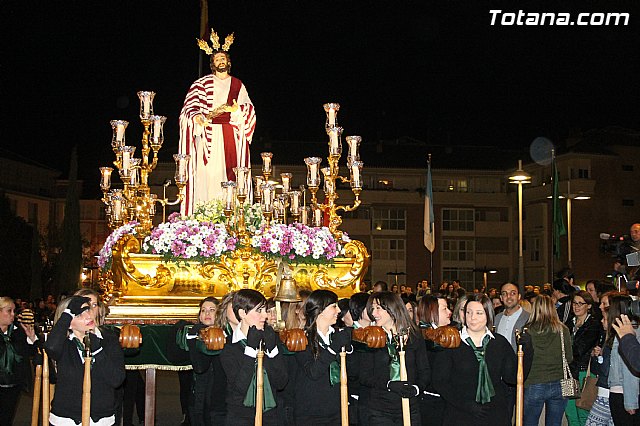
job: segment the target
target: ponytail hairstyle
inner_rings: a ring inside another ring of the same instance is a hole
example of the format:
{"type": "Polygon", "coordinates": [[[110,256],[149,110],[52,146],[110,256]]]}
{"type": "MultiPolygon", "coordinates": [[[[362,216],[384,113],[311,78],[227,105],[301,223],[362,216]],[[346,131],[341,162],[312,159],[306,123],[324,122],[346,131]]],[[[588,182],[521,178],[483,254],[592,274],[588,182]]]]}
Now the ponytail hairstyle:
{"type": "MultiPolygon", "coordinates": [[[[214,325],[226,331],[229,324],[229,321],[227,317],[227,310],[228,306],[232,303],[235,291],[231,291],[222,297],[216,313],[216,317],[214,325]]],[[[236,317],[236,321],[239,322],[239,321],[236,317]]],[[[204,303],[204,300],[201,302],[204,303]]]]}
{"type": "Polygon", "coordinates": [[[314,358],[317,358],[319,353],[319,339],[316,322],[317,318],[329,305],[337,303],[338,299],[337,295],[333,292],[328,290],[315,290],[307,297],[305,304],[305,315],[306,319],[305,330],[309,344],[314,358]]]}

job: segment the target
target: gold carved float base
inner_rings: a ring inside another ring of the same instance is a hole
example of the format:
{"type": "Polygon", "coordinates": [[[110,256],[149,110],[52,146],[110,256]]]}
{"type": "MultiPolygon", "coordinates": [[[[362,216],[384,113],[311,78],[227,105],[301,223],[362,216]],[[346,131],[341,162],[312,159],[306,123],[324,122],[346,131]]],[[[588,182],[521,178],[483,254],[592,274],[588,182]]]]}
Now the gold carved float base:
{"type": "MultiPolygon", "coordinates": [[[[242,248],[221,257],[217,262],[180,264],[172,262],[164,263],[160,255],[140,254],[140,242],[132,236],[126,236],[114,246],[112,268],[101,275],[100,284],[109,305],[108,322],[135,322],[150,323],[173,322],[179,319],[196,319],[199,301],[208,296],[222,297],[230,291],[248,288],[258,290],[268,298],[276,295],[278,263],[250,250],[242,248]]],[[[340,298],[349,296],[358,291],[369,265],[370,257],[363,242],[355,240],[346,244],[344,257],[336,258],[329,264],[294,264],[290,266],[299,289],[327,289],[336,293],[340,298]]]]}

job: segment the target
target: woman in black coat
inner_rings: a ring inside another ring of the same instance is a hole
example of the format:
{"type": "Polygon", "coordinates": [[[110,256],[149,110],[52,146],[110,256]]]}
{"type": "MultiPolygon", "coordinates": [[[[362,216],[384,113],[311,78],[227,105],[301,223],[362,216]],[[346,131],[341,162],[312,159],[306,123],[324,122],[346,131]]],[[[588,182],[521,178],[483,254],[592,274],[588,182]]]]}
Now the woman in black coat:
{"type": "MultiPolygon", "coordinates": [[[[420,329],[434,329],[450,325],[452,313],[449,309],[446,298],[442,296],[425,295],[420,301],[417,311],[420,329]]],[[[433,386],[433,382],[423,390],[420,399],[421,418],[429,421],[423,421],[424,424],[441,425],[443,420],[444,411],[446,404],[444,400],[437,392],[433,386]]],[[[425,339],[427,355],[430,365],[433,365],[437,353],[445,350],[443,347],[431,340],[425,339]]]]}
{"type": "Polygon", "coordinates": [[[297,425],[335,425],[340,423],[341,404],[340,397],[340,389],[339,372],[339,354],[344,347],[348,353],[352,353],[351,340],[351,328],[345,328],[339,331],[334,326],[340,313],[337,295],[329,290],[315,290],[310,294],[305,303],[306,331],[308,342],[307,348],[303,351],[295,353],[297,364],[295,387],[295,416],[297,425]]]}
{"type": "Polygon", "coordinates": [[[220,351],[209,351],[199,336],[200,330],[210,326],[214,326],[220,301],[213,297],[207,297],[200,302],[198,320],[195,325],[185,324],[178,332],[176,342],[180,348],[186,350],[193,369],[193,377],[188,398],[188,414],[191,426],[201,426],[224,425],[226,420],[226,377],[222,368],[219,355],[220,351]]]}
{"type": "Polygon", "coordinates": [[[371,389],[369,399],[370,425],[374,426],[379,425],[402,424],[403,415],[402,408],[402,398],[408,398],[410,403],[411,425],[422,425],[419,407],[419,398],[421,391],[429,385],[430,377],[430,368],[424,341],[415,323],[411,320],[400,296],[389,291],[371,294],[367,303],[368,316],[388,334],[387,346],[362,353],[360,371],[360,384],[371,389]],[[407,380],[401,382],[399,374],[399,356],[393,337],[402,332],[409,332],[405,348],[405,358],[407,374],[407,380]]]}
{"type": "Polygon", "coordinates": [[[278,414],[275,409],[275,396],[277,391],[283,389],[287,382],[288,378],[286,366],[282,354],[284,349],[275,332],[266,322],[268,315],[266,309],[266,300],[262,294],[255,290],[249,289],[241,289],[234,294],[232,304],[233,313],[240,322],[233,331],[231,343],[227,342],[220,356],[222,366],[227,378],[227,415],[226,424],[236,426],[253,425],[255,417],[255,386],[256,358],[259,346],[264,348],[263,368],[266,373],[264,384],[264,395],[262,421],[265,426],[278,425],[278,414]]]}
{"type": "Polygon", "coordinates": [[[56,314],[57,319],[45,345],[46,350],[50,357],[56,361],[58,375],[55,394],[52,403],[49,421],[51,425],[68,424],[70,420],[80,424],[82,415],[82,398],[84,371],[84,337],[88,334],[90,341],[90,350],[92,358],[91,377],[91,418],[93,422],[101,421],[101,424],[115,424],[115,389],[121,385],[125,378],[124,355],[116,335],[101,329],[97,326],[95,310],[91,308],[91,299],[83,296],[72,296],[65,299],[59,304],[56,314]]]}
{"type": "MultiPolygon", "coordinates": [[[[493,324],[493,310],[490,299],[485,294],[471,294],[466,303],[464,325],[461,332],[461,345],[457,348],[442,351],[436,354],[432,372],[433,386],[446,402],[443,425],[492,425],[505,426],[511,424],[508,407],[508,400],[506,396],[507,384],[515,385],[517,377],[517,358],[510,344],[503,336],[489,331],[493,324]]],[[[530,366],[532,352],[529,344],[525,344],[525,363],[530,366]]]]}
{"type": "Polygon", "coordinates": [[[36,339],[33,325],[15,324],[15,303],[10,297],[0,297],[0,333],[2,337],[0,341],[0,425],[11,425],[15,414],[21,390],[27,390],[30,385],[30,371],[29,356],[33,354],[33,348],[32,344],[36,339]]]}

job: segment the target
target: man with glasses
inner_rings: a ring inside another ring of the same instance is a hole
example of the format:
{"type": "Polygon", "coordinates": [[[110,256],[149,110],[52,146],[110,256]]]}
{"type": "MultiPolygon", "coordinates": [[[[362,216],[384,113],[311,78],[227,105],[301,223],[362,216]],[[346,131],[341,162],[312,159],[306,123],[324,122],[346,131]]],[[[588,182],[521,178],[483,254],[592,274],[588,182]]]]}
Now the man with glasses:
{"type": "MultiPolygon", "coordinates": [[[[501,286],[500,293],[500,298],[504,307],[503,311],[497,314],[494,321],[497,333],[503,336],[511,343],[513,349],[517,354],[517,347],[516,330],[522,331],[530,316],[529,312],[525,311],[519,304],[521,297],[518,286],[512,283],[506,283],[501,286]]],[[[512,417],[516,399],[516,386],[508,386],[507,395],[511,412],[510,418],[512,417]]]]}
{"type": "Polygon", "coordinates": [[[496,332],[506,338],[511,344],[515,353],[516,351],[516,338],[515,333],[516,329],[522,330],[529,319],[530,314],[523,309],[519,303],[521,296],[517,285],[510,283],[506,283],[501,286],[500,298],[504,307],[503,312],[497,314],[495,318],[496,332]]]}

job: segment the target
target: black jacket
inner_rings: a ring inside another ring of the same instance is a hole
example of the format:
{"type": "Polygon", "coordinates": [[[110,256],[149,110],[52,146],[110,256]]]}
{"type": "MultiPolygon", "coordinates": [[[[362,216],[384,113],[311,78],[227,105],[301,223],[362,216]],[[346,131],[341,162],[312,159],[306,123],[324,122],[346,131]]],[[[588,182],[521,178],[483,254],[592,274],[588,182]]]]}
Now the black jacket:
{"type": "MultiPolygon", "coordinates": [[[[70,418],[77,422],[81,422],[83,380],[84,376],[84,364],[75,342],[68,339],[68,331],[72,317],[68,314],[63,314],[53,328],[45,345],[46,350],[50,357],[56,361],[58,374],[55,394],[52,402],[51,413],[61,417],[70,418]]],[[[115,414],[115,389],[123,383],[125,376],[124,354],[119,344],[117,335],[109,330],[101,329],[102,337],[101,342],[102,350],[95,354],[94,361],[91,370],[91,418],[95,421],[115,414]]]]}
{"type": "MultiPolygon", "coordinates": [[[[226,344],[220,355],[220,360],[227,379],[227,420],[234,419],[237,425],[252,425],[255,414],[255,407],[245,407],[243,403],[248,389],[252,381],[255,371],[256,359],[244,354],[244,346],[239,342],[226,344]]],[[[265,353],[263,360],[263,368],[266,369],[274,397],[277,391],[284,388],[288,380],[286,364],[284,358],[284,346],[278,342],[279,354],[273,358],[269,358],[265,353]]],[[[277,414],[275,409],[263,412],[263,421],[267,424],[277,422],[277,414]]]]}
{"type": "MultiPolygon", "coordinates": [[[[507,393],[507,384],[515,386],[517,379],[517,357],[508,341],[501,335],[494,333],[495,338],[490,340],[485,355],[489,372],[495,392],[494,396],[489,403],[482,405],[475,402],[478,379],[478,372],[479,364],[472,348],[462,342],[458,348],[450,349],[436,353],[432,373],[434,387],[446,402],[445,417],[444,425],[496,425],[503,426],[510,425],[511,419],[509,415],[507,393]]],[[[531,361],[531,356],[526,356],[533,351],[525,349],[525,372],[531,361]]]]}
{"type": "Polygon", "coordinates": [[[586,371],[589,362],[591,351],[597,344],[602,331],[602,326],[593,315],[590,315],[583,325],[576,330],[574,320],[569,321],[568,327],[572,334],[572,340],[573,360],[569,365],[574,378],[578,378],[579,371],[586,371]]]}
{"type": "MultiPolygon", "coordinates": [[[[370,407],[389,414],[394,417],[402,414],[401,396],[387,389],[387,385],[390,380],[390,357],[388,349],[385,347],[361,353],[360,383],[371,389],[369,400],[370,407]]],[[[430,384],[431,370],[427,356],[424,339],[419,335],[415,334],[410,336],[405,351],[405,360],[407,372],[407,381],[411,384],[417,385],[421,393],[430,384]]],[[[418,410],[419,397],[410,398],[411,406],[418,410]]]]}
{"type": "MultiPolygon", "coordinates": [[[[31,380],[30,358],[34,353],[34,346],[29,344],[25,333],[20,325],[13,324],[13,330],[10,339],[10,343],[13,347],[16,354],[22,357],[19,362],[14,362],[11,374],[7,371],[2,371],[0,366],[0,385],[13,385],[18,386],[22,389],[26,390],[30,390],[31,380]]],[[[0,338],[0,357],[3,357],[7,349],[4,338],[0,338]]]]}
{"type": "Polygon", "coordinates": [[[310,344],[304,351],[296,352],[294,356],[297,362],[295,392],[295,417],[334,417],[340,415],[340,384],[331,385],[329,371],[332,361],[340,362],[338,355],[330,353],[328,349],[319,346],[318,356],[314,357],[310,344]]]}

